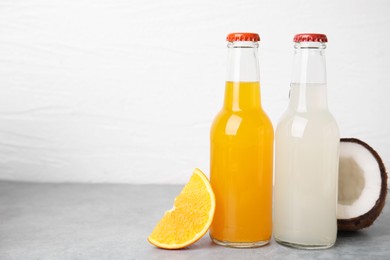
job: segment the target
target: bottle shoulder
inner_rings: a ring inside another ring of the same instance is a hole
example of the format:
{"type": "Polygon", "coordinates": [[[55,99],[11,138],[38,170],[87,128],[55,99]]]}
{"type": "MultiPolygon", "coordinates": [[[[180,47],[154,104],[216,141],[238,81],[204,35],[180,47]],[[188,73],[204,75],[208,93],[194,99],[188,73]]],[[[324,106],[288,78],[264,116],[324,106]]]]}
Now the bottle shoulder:
{"type": "Polygon", "coordinates": [[[282,115],[279,120],[278,125],[284,122],[292,121],[296,118],[303,118],[309,121],[318,122],[332,122],[336,123],[336,121],[333,115],[329,110],[325,109],[310,111],[298,111],[288,108],[282,115]]]}
{"type": "Polygon", "coordinates": [[[231,111],[221,110],[217,115],[214,120],[212,124],[210,133],[212,138],[219,136],[233,137],[238,138],[242,138],[248,140],[259,138],[262,136],[267,136],[273,139],[274,132],[272,124],[270,120],[266,114],[262,111],[231,111]]]}
{"type": "Polygon", "coordinates": [[[276,129],[276,136],[280,135],[300,137],[307,136],[317,137],[324,136],[332,136],[335,138],[339,138],[339,129],[336,121],[332,114],[327,110],[318,111],[302,112],[297,112],[289,109],[283,114],[278,123],[276,129]]]}
{"type": "Polygon", "coordinates": [[[270,119],[266,113],[261,109],[252,110],[248,111],[236,111],[226,110],[222,109],[215,117],[213,123],[213,125],[218,124],[224,125],[228,123],[229,121],[234,120],[238,120],[243,123],[250,125],[268,125],[272,128],[272,124],[270,119]]]}

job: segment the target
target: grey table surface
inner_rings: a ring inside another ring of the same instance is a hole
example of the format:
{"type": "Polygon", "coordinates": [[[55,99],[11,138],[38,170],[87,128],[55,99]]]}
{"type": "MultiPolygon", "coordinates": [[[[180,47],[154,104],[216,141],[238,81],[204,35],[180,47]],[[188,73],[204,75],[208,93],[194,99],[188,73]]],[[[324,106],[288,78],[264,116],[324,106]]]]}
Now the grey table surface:
{"type": "Polygon", "coordinates": [[[6,182],[0,183],[0,259],[165,259],[353,259],[390,259],[390,222],[388,204],[372,227],[355,233],[339,233],[336,245],[330,249],[309,251],[283,247],[272,240],[268,246],[252,249],[233,249],[214,245],[207,235],[187,249],[181,250],[164,250],[156,248],[147,242],[146,238],[166,210],[171,208],[174,197],[178,195],[183,186],[167,185],[86,184],[45,184],[6,182]]]}

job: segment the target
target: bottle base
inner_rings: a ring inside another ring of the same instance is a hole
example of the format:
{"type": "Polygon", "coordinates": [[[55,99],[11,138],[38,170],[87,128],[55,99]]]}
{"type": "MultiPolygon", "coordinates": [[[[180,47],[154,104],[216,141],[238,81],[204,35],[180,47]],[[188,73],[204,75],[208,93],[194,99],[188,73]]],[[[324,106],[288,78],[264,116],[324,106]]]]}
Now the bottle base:
{"type": "Polygon", "coordinates": [[[293,248],[309,250],[314,250],[327,249],[331,247],[335,244],[334,242],[329,244],[304,244],[291,242],[277,239],[278,238],[274,238],[277,243],[284,246],[293,248]]]}
{"type": "Polygon", "coordinates": [[[210,235],[211,240],[218,245],[235,248],[254,248],[264,246],[268,244],[269,244],[270,240],[266,240],[251,242],[232,242],[223,240],[219,240],[214,238],[211,236],[210,235]]]}

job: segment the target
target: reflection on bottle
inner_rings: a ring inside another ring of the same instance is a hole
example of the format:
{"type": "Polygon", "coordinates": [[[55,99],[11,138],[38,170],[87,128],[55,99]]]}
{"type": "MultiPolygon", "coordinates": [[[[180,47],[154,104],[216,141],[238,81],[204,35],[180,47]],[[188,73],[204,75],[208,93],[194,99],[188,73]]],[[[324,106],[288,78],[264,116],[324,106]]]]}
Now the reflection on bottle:
{"type": "Polygon", "coordinates": [[[308,121],[306,118],[298,116],[295,116],[292,123],[291,132],[291,136],[299,138],[302,138],[304,134],[305,129],[308,121]]]}
{"type": "Polygon", "coordinates": [[[235,115],[234,114],[230,116],[226,125],[226,129],[225,130],[227,135],[236,135],[239,127],[242,120],[241,116],[235,115]]]}

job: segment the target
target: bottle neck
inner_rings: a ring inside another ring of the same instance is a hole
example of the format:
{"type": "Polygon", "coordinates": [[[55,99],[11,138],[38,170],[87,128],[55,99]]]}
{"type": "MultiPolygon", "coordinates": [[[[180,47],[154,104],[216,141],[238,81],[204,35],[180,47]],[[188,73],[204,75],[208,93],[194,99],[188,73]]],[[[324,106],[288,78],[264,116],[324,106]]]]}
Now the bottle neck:
{"type": "Polygon", "coordinates": [[[293,69],[292,78],[291,82],[297,84],[308,84],[312,83],[319,84],[326,84],[326,75],[325,52],[326,44],[321,42],[302,42],[294,44],[295,49],[293,61],[293,69]]]}
{"type": "Polygon", "coordinates": [[[307,112],[314,109],[327,109],[326,73],[325,52],[326,44],[321,42],[302,42],[295,44],[295,48],[293,62],[293,70],[290,91],[290,108],[291,108],[300,112],[307,112]]]}
{"type": "Polygon", "coordinates": [[[237,41],[233,42],[228,42],[228,61],[225,93],[224,108],[230,110],[240,110],[257,109],[261,107],[260,98],[260,83],[258,53],[258,42],[244,41],[237,41]]]}
{"type": "Polygon", "coordinates": [[[258,82],[260,78],[259,75],[258,49],[258,42],[242,41],[235,42],[228,42],[227,81],[236,82],[258,82]]]}

